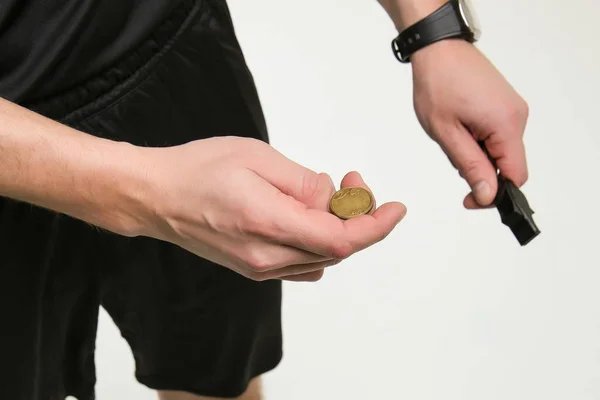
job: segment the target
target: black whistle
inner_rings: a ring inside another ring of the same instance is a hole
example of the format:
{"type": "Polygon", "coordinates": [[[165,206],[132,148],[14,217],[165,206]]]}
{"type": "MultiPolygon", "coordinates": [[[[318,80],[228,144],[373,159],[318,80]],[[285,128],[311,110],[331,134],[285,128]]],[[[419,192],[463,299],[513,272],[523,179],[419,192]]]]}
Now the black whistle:
{"type": "MultiPolygon", "coordinates": [[[[533,218],[534,211],[531,208],[525,196],[515,184],[498,173],[498,190],[494,200],[494,204],[499,212],[502,223],[510,228],[521,246],[525,246],[541,233],[533,218]]],[[[480,146],[488,156],[497,171],[496,163],[490,156],[482,142],[480,142],[480,146]]]]}

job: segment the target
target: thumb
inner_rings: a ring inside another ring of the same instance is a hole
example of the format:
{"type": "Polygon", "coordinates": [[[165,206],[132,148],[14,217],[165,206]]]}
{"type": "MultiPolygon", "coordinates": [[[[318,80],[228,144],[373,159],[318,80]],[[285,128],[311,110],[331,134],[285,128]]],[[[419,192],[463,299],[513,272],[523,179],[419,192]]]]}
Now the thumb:
{"type": "Polygon", "coordinates": [[[330,197],[335,193],[335,187],[330,175],[323,173],[318,173],[295,162],[285,156],[271,146],[265,145],[262,152],[257,152],[247,159],[245,166],[275,187],[284,194],[288,195],[312,209],[327,210],[330,197]]]}
{"type": "Polygon", "coordinates": [[[305,183],[303,186],[301,196],[296,199],[304,203],[309,208],[324,211],[329,211],[329,201],[336,191],[335,186],[330,176],[325,173],[320,173],[315,175],[310,174],[305,177],[305,183]]]}
{"type": "Polygon", "coordinates": [[[453,164],[459,171],[461,175],[467,182],[471,188],[473,197],[478,205],[482,207],[486,207],[492,203],[496,194],[497,188],[497,180],[495,170],[487,156],[480,147],[472,135],[464,127],[460,126],[440,140],[440,145],[450,159],[453,164]]]}
{"type": "Polygon", "coordinates": [[[373,214],[376,209],[376,205],[375,198],[372,191],[369,187],[364,181],[361,175],[357,171],[352,171],[345,175],[341,182],[341,188],[350,187],[360,187],[369,191],[373,197],[374,203],[370,214],[373,214]]]}

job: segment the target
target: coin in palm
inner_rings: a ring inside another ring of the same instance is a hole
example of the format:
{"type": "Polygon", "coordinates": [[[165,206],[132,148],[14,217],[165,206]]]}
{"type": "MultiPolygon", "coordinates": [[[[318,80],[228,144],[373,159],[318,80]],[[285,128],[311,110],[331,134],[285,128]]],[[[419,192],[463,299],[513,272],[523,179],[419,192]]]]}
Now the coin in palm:
{"type": "Polygon", "coordinates": [[[348,219],[367,214],[373,209],[374,203],[373,195],[366,189],[359,187],[347,187],[336,192],[333,196],[330,202],[330,211],[335,215],[342,219],[348,219]]]}

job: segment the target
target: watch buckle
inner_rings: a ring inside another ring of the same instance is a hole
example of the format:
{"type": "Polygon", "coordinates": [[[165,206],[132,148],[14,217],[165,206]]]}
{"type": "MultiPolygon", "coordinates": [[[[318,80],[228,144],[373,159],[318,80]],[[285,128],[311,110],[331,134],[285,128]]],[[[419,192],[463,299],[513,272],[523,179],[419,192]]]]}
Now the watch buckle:
{"type": "Polygon", "coordinates": [[[408,56],[403,55],[400,49],[400,47],[398,43],[397,38],[396,38],[392,40],[392,49],[394,54],[398,61],[405,64],[410,62],[410,57],[408,56]]]}

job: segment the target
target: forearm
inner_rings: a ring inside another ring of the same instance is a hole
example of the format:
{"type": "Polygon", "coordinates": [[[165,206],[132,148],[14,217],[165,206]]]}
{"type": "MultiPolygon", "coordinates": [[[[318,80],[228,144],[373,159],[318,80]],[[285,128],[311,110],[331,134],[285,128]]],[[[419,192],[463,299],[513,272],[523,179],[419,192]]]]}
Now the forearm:
{"type": "Polygon", "coordinates": [[[134,166],[137,153],[132,145],[97,138],[70,128],[0,98],[0,195],[33,204],[72,216],[98,226],[125,234],[134,234],[140,221],[132,210],[138,209],[141,189],[139,168],[134,166]]]}
{"type": "Polygon", "coordinates": [[[401,31],[430,14],[445,3],[447,0],[378,0],[381,5],[386,11],[395,24],[397,30],[401,31]]]}

